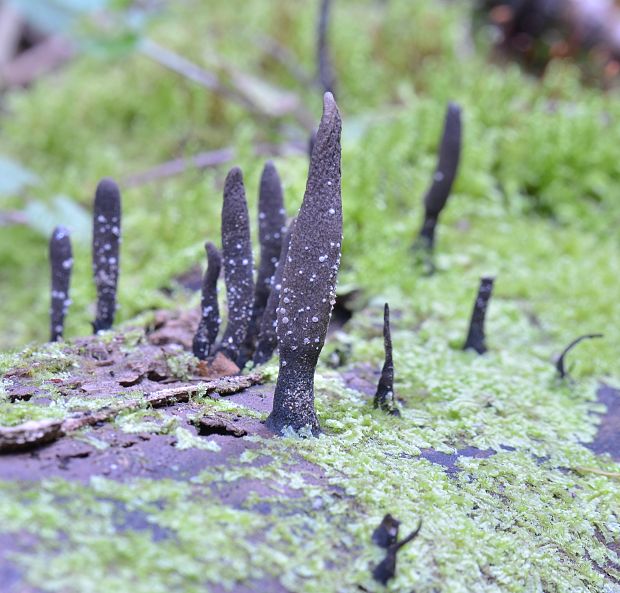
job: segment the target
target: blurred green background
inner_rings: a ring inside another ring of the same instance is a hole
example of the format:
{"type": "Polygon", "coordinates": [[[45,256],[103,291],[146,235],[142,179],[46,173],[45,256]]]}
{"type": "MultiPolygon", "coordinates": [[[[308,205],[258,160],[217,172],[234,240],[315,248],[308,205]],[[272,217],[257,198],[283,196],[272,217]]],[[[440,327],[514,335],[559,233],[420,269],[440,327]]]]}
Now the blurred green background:
{"type": "MultiPolygon", "coordinates": [[[[66,337],[89,333],[95,292],[90,276],[90,210],[95,186],[103,175],[117,179],[123,192],[123,236],[118,318],[123,321],[152,308],[198,302],[174,279],[203,263],[203,242],[209,238],[219,244],[219,215],[223,177],[234,163],[242,167],[253,218],[260,170],[272,154],[283,180],[289,216],[294,215],[303,195],[307,165],[305,148],[310,130],[320,115],[322,91],[316,83],[316,36],[319,2],[246,0],[242,3],[187,0],[176,2],[81,0],[27,0],[13,3],[41,35],[71,41],[70,59],[25,86],[3,84],[0,125],[0,349],[11,349],[47,339],[49,295],[47,241],[53,225],[63,223],[73,231],[75,265],[66,337]],[[225,148],[235,152],[231,161],[204,170],[193,167],[165,179],[152,176],[162,163],[225,148]]],[[[620,341],[619,255],[620,107],[616,92],[585,84],[578,60],[552,59],[537,78],[511,60],[498,60],[493,51],[496,31],[473,17],[473,3],[424,0],[333,0],[328,43],[336,78],[336,94],[343,116],[343,189],[345,236],[340,291],[359,286],[369,298],[392,291],[396,302],[421,318],[436,304],[416,300],[416,286],[423,280],[409,250],[422,218],[421,200],[432,173],[446,102],[458,101],[464,108],[464,153],[453,196],[442,220],[438,238],[438,295],[449,315],[466,315],[480,274],[497,273],[497,298],[511,302],[539,325],[538,339],[558,345],[582,333],[605,330],[590,372],[614,374],[620,341]]]]}

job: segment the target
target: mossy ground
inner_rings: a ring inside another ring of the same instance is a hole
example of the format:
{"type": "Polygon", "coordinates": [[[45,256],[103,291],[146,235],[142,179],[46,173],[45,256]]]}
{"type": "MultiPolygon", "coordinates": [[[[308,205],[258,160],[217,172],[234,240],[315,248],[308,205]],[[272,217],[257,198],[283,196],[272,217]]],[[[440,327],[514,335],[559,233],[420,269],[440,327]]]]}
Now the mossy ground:
{"type": "MultiPolygon", "coordinates": [[[[200,591],[223,584],[270,579],[295,592],[381,590],[368,576],[382,552],[370,543],[370,534],[386,511],[398,516],[406,530],[424,519],[420,537],[399,555],[398,575],[389,591],[617,591],[620,571],[614,545],[620,538],[618,464],[581,445],[594,437],[601,407],[594,398],[598,380],[620,384],[619,208],[615,193],[620,181],[618,99],[581,86],[578,72],[568,64],[554,63],[541,81],[530,79],[515,67],[489,65],[484,42],[468,44],[466,6],[428,2],[335,2],[332,35],[343,124],[343,194],[345,237],[340,289],[361,288],[367,303],[328,345],[317,378],[317,410],[326,433],[317,439],[246,437],[253,447],[235,461],[182,480],[113,480],[98,476],[86,484],[58,479],[0,484],[1,533],[35,538],[11,559],[29,582],[45,591],[200,591]],[[458,100],[464,106],[464,155],[454,194],[439,227],[435,276],[425,278],[409,250],[421,218],[420,199],[430,178],[446,101],[458,100]],[[382,355],[381,306],[386,299],[392,305],[397,394],[403,399],[401,420],[373,411],[369,396],[346,387],[342,377],[368,363],[379,369],[382,355]],[[488,273],[498,276],[487,323],[490,352],[482,358],[460,351],[479,277],[488,273]],[[237,509],[223,505],[211,486],[252,478],[300,492],[298,496],[252,496],[237,509]],[[606,338],[583,344],[571,355],[573,382],[559,383],[550,361],[574,336],[601,330],[606,338]],[[496,452],[488,458],[459,457],[454,475],[422,456],[426,448],[451,453],[467,445],[496,452]],[[298,457],[317,465],[327,478],[320,486],[289,466],[298,457]],[[148,529],[120,528],[118,515],[134,511],[145,516],[148,529]],[[326,364],[333,349],[349,353],[344,367],[333,371],[326,364]],[[269,456],[272,462],[255,467],[255,456],[269,456]],[[585,467],[609,472],[608,476],[576,469],[585,467]]],[[[6,207],[22,207],[29,198],[45,200],[64,193],[88,207],[99,176],[124,177],[175,156],[230,145],[237,147],[253,209],[262,161],[247,147],[253,142],[306,137],[292,122],[265,122],[134,54],[120,58],[84,55],[60,74],[9,98],[0,149],[35,171],[40,181],[22,195],[3,198],[6,207]]],[[[203,240],[218,237],[223,170],[192,173],[125,191],[120,314],[123,320],[152,308],[197,303],[180,290],[164,294],[173,277],[203,259],[203,240]]],[[[241,16],[233,3],[206,10],[193,2],[177,4],[151,25],[150,36],[203,64],[220,67],[222,61],[295,90],[318,116],[320,97],[313,89],[303,88],[252,45],[256,34],[273,35],[313,68],[314,3],[250,1],[241,16]]],[[[46,240],[33,230],[10,226],[0,236],[1,345],[10,348],[47,338],[46,240]]],[[[92,299],[88,244],[77,242],[68,335],[88,334],[92,299]]],[[[50,377],[71,373],[72,355],[61,347],[32,347],[27,353],[2,355],[2,368],[31,363],[43,386],[50,377]]],[[[85,404],[50,393],[53,406],[0,401],[0,425],[65,412],[85,404]]],[[[302,197],[308,161],[303,156],[277,159],[290,215],[302,197]]],[[[147,426],[139,414],[117,421],[118,430],[174,431],[165,416],[147,426]]]]}

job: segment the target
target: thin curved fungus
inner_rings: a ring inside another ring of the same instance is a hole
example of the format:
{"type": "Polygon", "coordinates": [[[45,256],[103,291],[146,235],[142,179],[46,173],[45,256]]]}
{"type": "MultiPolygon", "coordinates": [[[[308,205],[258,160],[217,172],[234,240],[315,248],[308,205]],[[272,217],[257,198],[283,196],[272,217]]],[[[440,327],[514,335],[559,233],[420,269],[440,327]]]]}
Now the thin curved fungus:
{"type": "Polygon", "coordinates": [[[424,206],[425,210],[423,223],[419,232],[417,244],[429,250],[433,250],[434,244],[436,227],[440,214],[446,205],[457,173],[460,159],[462,130],[461,119],[461,107],[455,103],[449,103],[447,108],[439,151],[437,166],[434,172],[432,182],[424,198],[424,206]]]}
{"type": "Polygon", "coordinates": [[[475,350],[479,354],[484,354],[487,350],[484,324],[488,306],[492,293],[494,282],[494,277],[481,277],[478,293],[474,305],[470,322],[469,329],[465,343],[463,347],[464,350],[471,349],[475,350]]]}

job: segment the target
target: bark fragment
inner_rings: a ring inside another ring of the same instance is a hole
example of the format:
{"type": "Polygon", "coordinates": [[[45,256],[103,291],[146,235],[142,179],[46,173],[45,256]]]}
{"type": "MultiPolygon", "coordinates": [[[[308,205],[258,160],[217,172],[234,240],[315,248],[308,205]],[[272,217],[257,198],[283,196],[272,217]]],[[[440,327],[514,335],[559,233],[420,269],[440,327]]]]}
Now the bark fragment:
{"type": "Polygon", "coordinates": [[[216,393],[223,396],[239,392],[251,386],[263,382],[263,377],[259,372],[246,375],[222,377],[208,382],[188,385],[165,389],[147,395],[142,399],[135,399],[127,400],[116,406],[107,406],[97,410],[85,412],[78,416],[72,416],[63,420],[49,419],[34,421],[29,421],[16,426],[0,426],[0,453],[22,450],[27,450],[53,441],[82,428],[111,420],[124,411],[138,409],[144,406],[161,407],[187,401],[193,396],[199,394],[212,394],[216,393]]]}
{"type": "Polygon", "coordinates": [[[306,427],[315,435],[320,429],[314,406],[314,371],[324,343],[335,299],[336,284],[341,254],[342,229],[340,115],[332,93],[324,94],[323,113],[310,165],[304,199],[297,218],[284,269],[280,302],[277,315],[277,332],[280,355],[280,368],[274,396],[273,408],[266,425],[275,433],[281,433],[287,427],[297,430],[306,427]]]}

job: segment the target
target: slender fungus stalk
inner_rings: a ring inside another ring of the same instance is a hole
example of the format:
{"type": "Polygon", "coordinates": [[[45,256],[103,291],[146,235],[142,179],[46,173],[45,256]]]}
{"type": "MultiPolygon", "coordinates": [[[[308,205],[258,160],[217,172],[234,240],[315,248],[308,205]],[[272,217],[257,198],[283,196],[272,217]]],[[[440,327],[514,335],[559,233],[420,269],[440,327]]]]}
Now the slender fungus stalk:
{"type": "Polygon", "coordinates": [[[240,349],[245,340],[252,314],[253,292],[253,261],[251,243],[249,218],[242,173],[238,167],[234,167],[228,174],[225,182],[222,215],[222,255],[227,294],[228,312],[228,323],[219,350],[236,364],[240,349]]]}
{"type": "Polygon", "coordinates": [[[420,531],[422,524],[421,519],[417,528],[401,541],[392,543],[387,546],[386,556],[382,562],[377,565],[373,571],[373,578],[381,584],[386,585],[388,581],[394,577],[396,573],[396,569],[397,553],[407,544],[417,537],[420,531]]]}
{"type": "Polygon", "coordinates": [[[473,349],[479,354],[484,354],[487,350],[485,340],[484,322],[489,301],[492,293],[494,281],[494,277],[482,277],[473,310],[468,333],[463,349],[473,349]]]}
{"type": "Polygon", "coordinates": [[[392,344],[390,326],[390,312],[388,303],[385,303],[384,310],[384,324],[383,331],[384,339],[385,359],[374,400],[374,407],[397,416],[401,414],[396,407],[394,397],[394,370],[392,344]]]}
{"type": "Polygon", "coordinates": [[[335,80],[331,60],[329,53],[328,33],[330,16],[331,0],[322,0],[320,10],[317,37],[317,54],[319,81],[324,91],[334,94],[335,80]]]}
{"type": "Polygon", "coordinates": [[[255,350],[256,339],[271,290],[272,279],[281,254],[283,237],[286,231],[286,218],[281,181],[273,162],[269,161],[264,167],[261,178],[258,207],[260,255],[260,261],[255,288],[252,315],[245,343],[238,361],[238,365],[241,369],[248,360],[252,358],[255,350]]]}
{"type": "Polygon", "coordinates": [[[583,340],[601,338],[603,337],[603,334],[597,333],[599,334],[591,334],[583,335],[577,338],[570,343],[562,352],[558,358],[556,362],[556,368],[558,372],[560,378],[565,378],[568,374],[565,368],[565,358],[568,353],[578,344],[583,340]]]}
{"type": "Polygon", "coordinates": [[[113,324],[116,308],[116,295],[119,272],[119,254],[121,219],[121,198],[119,188],[113,180],[106,178],[101,180],[96,190],[94,203],[93,238],[92,243],[93,271],[97,294],[96,317],[92,325],[95,332],[110,329],[113,324]]]}
{"type": "Polygon", "coordinates": [[[457,173],[460,158],[461,146],[461,107],[454,103],[449,103],[446,113],[442,138],[440,146],[438,162],[433,177],[433,181],[424,198],[425,215],[418,239],[418,244],[432,252],[434,244],[436,226],[441,212],[447,203],[453,183],[457,173]]]}
{"type": "Polygon", "coordinates": [[[204,360],[208,357],[210,350],[216,339],[218,332],[220,323],[218,302],[217,297],[217,282],[220,274],[221,266],[221,255],[213,243],[207,242],[205,246],[207,257],[207,268],[203,280],[201,299],[201,318],[195,335],[193,341],[193,353],[199,360],[204,360]]]}
{"type": "Polygon", "coordinates": [[[282,281],[286,261],[292,233],[296,221],[292,220],[284,239],[280,256],[271,284],[271,289],[261,321],[261,325],[253,361],[255,365],[263,364],[269,361],[273,354],[277,346],[277,336],[276,332],[277,320],[277,310],[279,305],[282,281]]]}
{"type": "Polygon", "coordinates": [[[280,355],[280,369],[274,395],[273,409],[265,424],[274,432],[281,433],[287,427],[297,430],[306,427],[315,435],[320,429],[314,406],[314,374],[319,355],[323,346],[333,307],[341,253],[342,229],[340,115],[332,93],[324,94],[323,113],[310,165],[305,193],[292,236],[283,275],[280,302],[277,315],[277,332],[280,355]]]}
{"type": "Polygon", "coordinates": [[[51,295],[50,318],[50,341],[55,342],[63,337],[64,329],[64,320],[70,303],[69,290],[73,262],[71,242],[68,229],[58,225],[53,232],[49,244],[49,256],[51,272],[51,295]]]}

